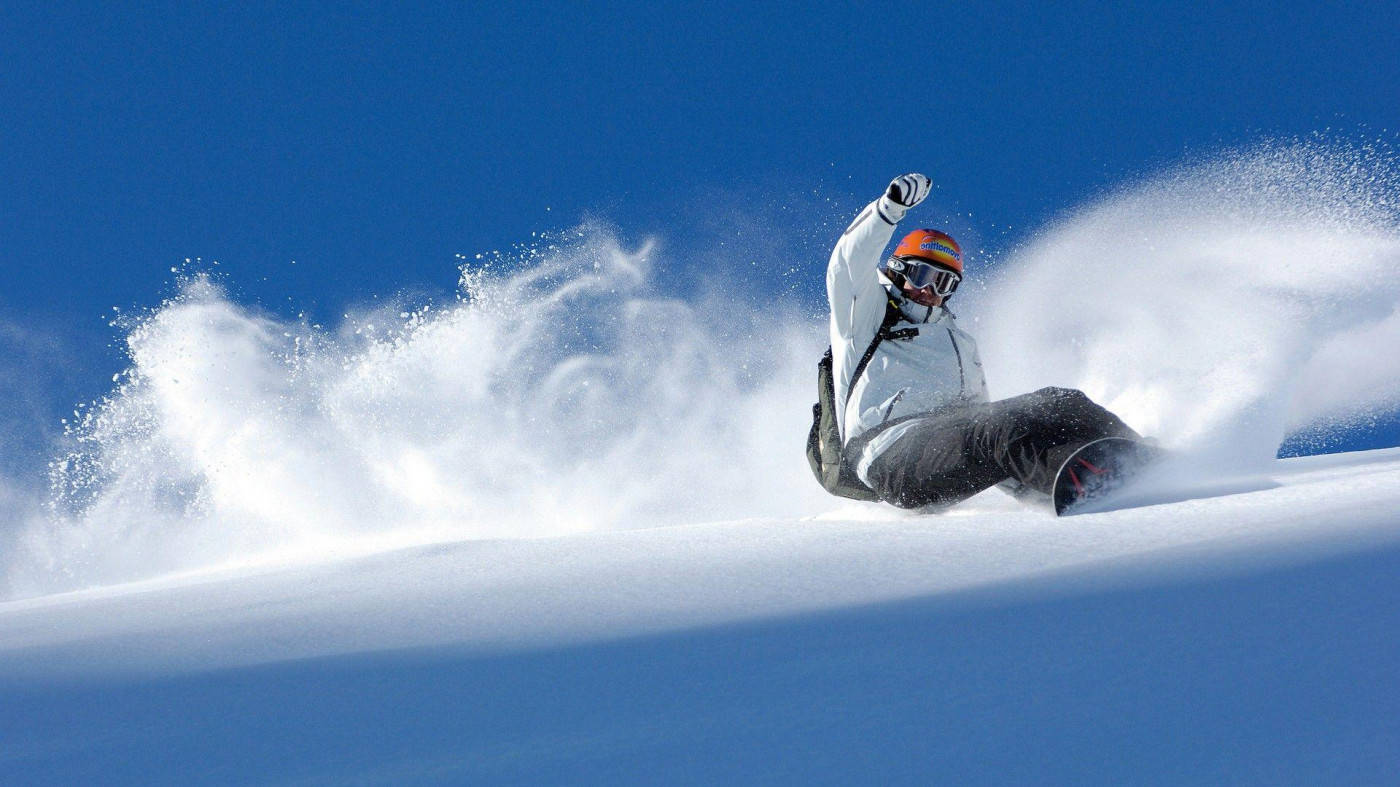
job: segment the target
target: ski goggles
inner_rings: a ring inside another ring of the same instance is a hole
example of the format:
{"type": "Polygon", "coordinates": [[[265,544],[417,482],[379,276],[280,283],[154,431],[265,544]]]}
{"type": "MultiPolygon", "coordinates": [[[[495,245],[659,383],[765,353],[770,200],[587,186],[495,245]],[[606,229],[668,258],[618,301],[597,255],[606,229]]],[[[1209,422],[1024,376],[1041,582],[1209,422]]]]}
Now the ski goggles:
{"type": "Polygon", "coordinates": [[[936,295],[946,297],[956,290],[961,279],[959,274],[951,270],[916,259],[891,257],[886,264],[887,269],[900,274],[914,290],[931,287],[936,295]]]}

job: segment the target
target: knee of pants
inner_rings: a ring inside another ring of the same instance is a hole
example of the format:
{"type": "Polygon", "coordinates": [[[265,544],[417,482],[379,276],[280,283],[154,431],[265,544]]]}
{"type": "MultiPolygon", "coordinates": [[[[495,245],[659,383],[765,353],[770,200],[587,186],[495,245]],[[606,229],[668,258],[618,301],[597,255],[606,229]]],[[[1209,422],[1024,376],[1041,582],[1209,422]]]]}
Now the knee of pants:
{"type": "Polygon", "coordinates": [[[1032,434],[1049,435],[1064,433],[1066,437],[1075,437],[1086,425],[1098,423],[1107,413],[1080,390],[1047,386],[1035,392],[1035,404],[1024,412],[1020,423],[1032,434]]]}
{"type": "Polygon", "coordinates": [[[1039,389],[1035,392],[1038,397],[1047,400],[1073,400],[1076,404],[1090,401],[1086,394],[1078,389],[1073,389],[1050,386],[1039,389]]]}

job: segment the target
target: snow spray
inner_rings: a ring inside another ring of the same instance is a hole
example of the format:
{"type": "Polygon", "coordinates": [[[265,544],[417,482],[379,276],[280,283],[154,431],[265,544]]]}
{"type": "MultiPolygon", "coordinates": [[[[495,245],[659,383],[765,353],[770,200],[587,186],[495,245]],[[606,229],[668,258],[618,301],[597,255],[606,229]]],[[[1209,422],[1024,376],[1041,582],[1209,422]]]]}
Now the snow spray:
{"type": "MultiPolygon", "coordinates": [[[[757,308],[752,288],[722,283],[709,295],[683,300],[657,291],[650,271],[673,264],[654,244],[628,249],[606,228],[586,227],[507,258],[463,265],[458,300],[442,308],[395,306],[348,314],[337,328],[277,319],[236,303],[206,277],[187,280],[180,294],[128,328],[129,363],[109,395],[85,409],[53,462],[50,510],[23,529],[4,575],[11,596],[104,584],[236,563],[327,556],[449,540],[520,538],[764,516],[797,517],[845,505],[821,492],[802,459],[817,356],[826,342],[824,308],[757,308]]],[[[1059,220],[998,260],[970,260],[969,275],[988,284],[964,289],[953,303],[980,346],[994,397],[1008,396],[1048,385],[1078,387],[1169,447],[1202,452],[1231,467],[1268,460],[1288,430],[1393,405],[1400,383],[1400,223],[1396,219],[1396,170],[1388,157],[1370,149],[1314,142],[1266,145],[1178,168],[1119,190],[1059,220]]],[[[824,259],[812,259],[812,292],[820,292],[824,259]]]]}
{"type": "Polygon", "coordinates": [[[16,592],[31,593],[49,584],[90,585],[216,565],[465,539],[523,538],[822,510],[828,503],[801,457],[815,385],[809,380],[824,336],[810,314],[786,314],[733,293],[684,301],[656,294],[649,271],[668,262],[652,243],[628,250],[606,228],[586,227],[511,257],[462,265],[459,299],[445,308],[395,306],[348,315],[337,330],[275,319],[238,305],[208,278],[196,276],[172,299],[133,326],[126,340],[131,363],[112,392],[70,430],[68,451],[54,460],[52,516],[26,534],[21,546],[29,561],[11,568],[16,592]]]}
{"type": "Polygon", "coordinates": [[[1080,388],[1145,434],[1234,472],[1269,462],[1288,432],[1322,423],[1337,429],[1394,409],[1400,401],[1400,181],[1392,156],[1383,150],[1341,143],[1269,143],[1180,167],[1117,191],[1060,219],[1003,259],[993,280],[968,311],[980,314],[975,327],[994,396],[1005,396],[1051,384],[1080,388]]]}

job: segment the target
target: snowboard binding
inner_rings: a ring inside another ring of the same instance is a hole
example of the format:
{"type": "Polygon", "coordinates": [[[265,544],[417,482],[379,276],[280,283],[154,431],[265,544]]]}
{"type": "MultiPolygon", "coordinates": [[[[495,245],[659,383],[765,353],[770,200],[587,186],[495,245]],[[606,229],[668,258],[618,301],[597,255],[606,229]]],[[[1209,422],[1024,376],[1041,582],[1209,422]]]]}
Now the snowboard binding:
{"type": "Polygon", "coordinates": [[[1162,449],[1139,440],[1116,437],[1106,437],[1086,443],[1075,450],[1062,462],[1056,476],[1052,494],[1056,514],[1062,516],[1088,512],[1097,506],[1089,505],[1109,497],[1148,466],[1163,458],[1162,449]]]}

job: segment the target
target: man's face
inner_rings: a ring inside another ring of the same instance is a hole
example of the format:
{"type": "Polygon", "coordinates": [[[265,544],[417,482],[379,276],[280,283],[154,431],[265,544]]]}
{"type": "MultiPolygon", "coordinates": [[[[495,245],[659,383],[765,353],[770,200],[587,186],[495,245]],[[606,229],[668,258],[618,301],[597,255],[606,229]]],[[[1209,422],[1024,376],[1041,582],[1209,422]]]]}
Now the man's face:
{"type": "Polygon", "coordinates": [[[914,289],[906,279],[902,285],[903,292],[906,298],[920,305],[932,308],[940,307],[943,304],[944,298],[934,293],[932,286],[925,287],[920,289],[914,289]]]}
{"type": "Polygon", "coordinates": [[[886,263],[892,279],[898,282],[904,297],[913,302],[931,308],[940,307],[957,287],[960,280],[960,274],[952,268],[933,261],[903,257],[891,257],[886,263]]]}

